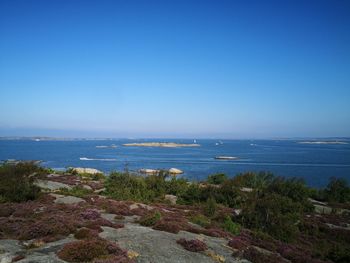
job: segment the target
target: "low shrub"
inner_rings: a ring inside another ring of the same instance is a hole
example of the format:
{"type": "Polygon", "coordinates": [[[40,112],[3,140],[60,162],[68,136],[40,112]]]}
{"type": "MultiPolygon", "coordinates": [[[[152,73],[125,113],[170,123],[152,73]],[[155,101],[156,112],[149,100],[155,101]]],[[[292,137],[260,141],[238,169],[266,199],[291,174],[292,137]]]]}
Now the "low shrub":
{"type": "Polygon", "coordinates": [[[145,216],[140,219],[139,223],[144,226],[152,226],[156,224],[161,218],[161,214],[157,211],[156,212],[149,214],[145,216]]]}
{"type": "Polygon", "coordinates": [[[163,218],[164,219],[159,220],[154,226],[153,229],[167,232],[176,234],[181,230],[181,226],[180,226],[179,222],[174,221],[170,221],[163,218]]]}
{"type": "Polygon", "coordinates": [[[198,214],[190,218],[190,221],[193,223],[203,227],[207,227],[209,226],[211,222],[210,219],[209,219],[205,216],[201,214],[198,214]]]}
{"type": "Polygon", "coordinates": [[[232,247],[232,248],[240,250],[245,249],[248,245],[248,243],[243,239],[239,237],[236,237],[232,239],[228,242],[228,246],[232,247]]]}
{"type": "Polygon", "coordinates": [[[221,184],[228,179],[226,175],[221,173],[217,174],[215,174],[208,176],[207,182],[211,184],[221,185],[219,184],[221,184]]]}
{"type": "Polygon", "coordinates": [[[106,187],[106,194],[111,197],[118,200],[125,200],[144,201],[148,201],[149,197],[146,184],[144,178],[137,176],[131,175],[127,173],[111,173],[107,180],[105,185],[106,187]]]}
{"type": "Polygon", "coordinates": [[[127,252],[116,245],[116,244],[103,239],[95,239],[91,240],[83,240],[70,243],[66,244],[58,253],[58,257],[63,260],[70,262],[88,262],[92,261],[96,259],[101,259],[105,258],[109,256],[121,256],[127,260],[127,252]]]}
{"type": "Polygon", "coordinates": [[[206,216],[210,217],[214,216],[216,211],[217,206],[215,198],[211,197],[209,198],[208,198],[206,203],[204,207],[204,211],[206,216]]]}
{"type": "Polygon", "coordinates": [[[331,178],[329,183],[324,191],[324,196],[326,200],[326,201],[331,202],[345,203],[350,201],[350,188],[347,183],[346,179],[337,178],[333,177],[334,178],[331,178]]]}
{"type": "Polygon", "coordinates": [[[178,245],[179,244],[187,250],[193,252],[199,252],[204,251],[208,249],[207,245],[203,242],[199,240],[195,239],[191,240],[187,240],[183,238],[177,240],[178,245]]]}
{"type": "Polygon", "coordinates": [[[41,190],[34,183],[35,178],[44,172],[44,169],[35,165],[32,163],[20,163],[15,165],[7,164],[0,166],[0,196],[1,202],[21,202],[31,200],[38,198],[41,190]]]}
{"type": "Polygon", "coordinates": [[[260,249],[253,247],[249,247],[248,249],[244,250],[243,255],[244,258],[252,262],[253,263],[267,263],[265,262],[274,263],[288,263],[291,262],[287,260],[278,255],[279,254],[269,252],[267,251],[261,251],[260,249]]]}
{"type": "Polygon", "coordinates": [[[74,235],[74,237],[77,239],[90,239],[97,238],[98,236],[98,232],[97,230],[93,230],[88,228],[80,228],[74,235]]]}
{"type": "Polygon", "coordinates": [[[238,235],[240,233],[241,229],[241,228],[240,224],[233,222],[230,216],[227,216],[225,219],[225,220],[222,227],[223,227],[223,229],[229,232],[234,235],[238,235]]]}
{"type": "Polygon", "coordinates": [[[80,214],[83,219],[90,220],[95,220],[101,218],[101,216],[99,212],[93,209],[88,209],[84,211],[80,214]]]}

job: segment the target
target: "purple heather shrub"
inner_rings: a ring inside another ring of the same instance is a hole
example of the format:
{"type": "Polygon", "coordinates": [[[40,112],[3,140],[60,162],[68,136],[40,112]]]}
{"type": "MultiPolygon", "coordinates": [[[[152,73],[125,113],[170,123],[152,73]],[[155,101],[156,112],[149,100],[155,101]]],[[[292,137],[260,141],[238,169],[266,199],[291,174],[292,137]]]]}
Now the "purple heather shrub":
{"type": "Polygon", "coordinates": [[[12,204],[6,203],[2,204],[1,202],[0,205],[0,217],[8,217],[12,215],[15,210],[12,204]]]}
{"type": "MultiPolygon", "coordinates": [[[[103,239],[97,239],[87,240],[83,240],[70,243],[66,244],[58,253],[58,257],[66,261],[71,262],[89,262],[97,259],[97,263],[99,259],[104,259],[110,256],[114,256],[123,258],[127,259],[127,252],[114,243],[108,241],[103,239]]],[[[129,262],[127,261],[119,261],[122,262],[129,262]]]]}
{"type": "Polygon", "coordinates": [[[238,236],[239,237],[236,237],[232,239],[228,242],[228,246],[229,246],[235,249],[241,250],[247,247],[248,245],[247,241],[238,236]]]}
{"type": "Polygon", "coordinates": [[[92,209],[88,209],[84,211],[81,214],[82,218],[86,220],[95,220],[100,218],[101,217],[100,213],[96,210],[92,209]]]}
{"type": "Polygon", "coordinates": [[[74,237],[77,239],[90,239],[97,238],[99,232],[96,230],[91,229],[87,228],[80,228],[74,235],[74,237]]]}
{"type": "Polygon", "coordinates": [[[176,234],[181,230],[181,226],[175,221],[168,221],[164,219],[162,219],[158,221],[157,222],[154,226],[153,229],[167,232],[176,234]]]}
{"type": "Polygon", "coordinates": [[[191,240],[187,240],[183,238],[177,240],[178,245],[179,244],[187,250],[193,252],[199,252],[204,251],[208,249],[207,245],[203,242],[199,240],[195,239],[191,240]]]}
{"type": "Polygon", "coordinates": [[[249,247],[248,249],[244,250],[243,255],[244,258],[252,262],[253,263],[267,263],[265,262],[274,263],[290,263],[290,261],[286,260],[276,253],[272,253],[267,251],[261,251],[261,250],[254,247],[249,247]]]}

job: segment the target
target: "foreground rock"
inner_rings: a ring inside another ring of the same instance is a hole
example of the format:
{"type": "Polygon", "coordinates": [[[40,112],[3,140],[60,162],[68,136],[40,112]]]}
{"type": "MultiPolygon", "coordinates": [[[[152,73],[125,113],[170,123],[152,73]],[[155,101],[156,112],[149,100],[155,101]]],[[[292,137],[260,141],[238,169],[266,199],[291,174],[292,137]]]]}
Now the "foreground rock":
{"type": "Polygon", "coordinates": [[[138,256],[135,262],[160,262],[165,263],[188,262],[206,263],[219,262],[219,258],[224,259],[220,262],[232,262],[236,263],[241,262],[247,262],[249,261],[236,259],[231,256],[232,250],[226,246],[228,240],[221,238],[217,238],[199,235],[183,231],[181,231],[177,234],[170,233],[156,230],[146,227],[130,223],[123,228],[119,229],[115,229],[108,227],[103,227],[104,232],[100,233],[100,237],[108,240],[117,242],[122,248],[136,252],[138,256]],[[205,242],[208,247],[207,251],[196,253],[185,250],[182,246],[176,243],[176,241],[181,238],[190,239],[199,239],[205,242]],[[216,260],[212,258],[216,256],[216,260]]]}
{"type": "Polygon", "coordinates": [[[49,194],[57,199],[54,200],[54,203],[61,204],[77,204],[83,202],[87,202],[83,199],[78,197],[71,196],[67,196],[55,194],[49,194]]]}
{"type": "Polygon", "coordinates": [[[64,188],[69,189],[69,190],[73,188],[67,184],[54,181],[44,180],[36,180],[35,185],[36,185],[41,188],[46,189],[53,191],[60,190],[58,189],[64,188]]]}
{"type": "Polygon", "coordinates": [[[61,260],[57,257],[56,252],[60,250],[64,245],[75,240],[73,237],[69,237],[53,242],[46,243],[37,248],[28,249],[26,246],[19,241],[15,240],[0,240],[0,262],[3,263],[19,262],[20,263],[64,263],[65,261],[61,260]]]}

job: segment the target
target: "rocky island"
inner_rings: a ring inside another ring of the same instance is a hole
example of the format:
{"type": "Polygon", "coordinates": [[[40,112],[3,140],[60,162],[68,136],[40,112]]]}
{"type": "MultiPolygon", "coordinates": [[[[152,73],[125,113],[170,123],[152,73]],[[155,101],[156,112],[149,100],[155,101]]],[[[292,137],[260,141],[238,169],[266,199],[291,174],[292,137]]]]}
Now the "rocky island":
{"type": "Polygon", "coordinates": [[[194,143],[192,144],[185,144],[169,142],[147,142],[143,143],[129,143],[123,144],[123,146],[127,146],[142,147],[165,147],[169,148],[184,147],[198,147],[201,145],[199,144],[194,143]]]}

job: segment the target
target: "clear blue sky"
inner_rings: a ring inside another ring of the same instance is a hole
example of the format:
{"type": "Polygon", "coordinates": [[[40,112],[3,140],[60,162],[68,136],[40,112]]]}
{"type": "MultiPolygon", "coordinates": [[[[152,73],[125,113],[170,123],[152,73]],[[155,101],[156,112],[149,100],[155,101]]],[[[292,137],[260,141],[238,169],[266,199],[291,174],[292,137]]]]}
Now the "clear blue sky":
{"type": "Polygon", "coordinates": [[[92,1],[62,0],[56,1],[0,0],[0,136],[18,135],[112,137],[200,137],[244,138],[350,136],[350,1],[297,1],[184,1],[150,1],[108,1],[100,0],[92,1]]]}

